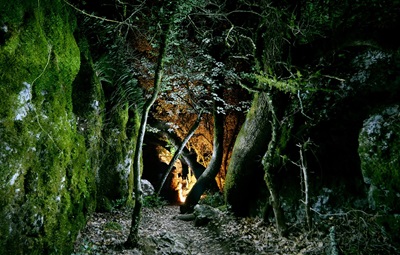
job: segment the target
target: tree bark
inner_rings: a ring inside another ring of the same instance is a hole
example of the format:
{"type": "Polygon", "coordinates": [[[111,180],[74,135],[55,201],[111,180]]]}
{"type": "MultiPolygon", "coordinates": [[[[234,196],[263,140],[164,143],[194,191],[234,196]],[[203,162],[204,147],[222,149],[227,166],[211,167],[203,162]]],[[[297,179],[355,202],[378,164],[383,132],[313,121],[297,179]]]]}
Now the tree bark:
{"type": "MultiPolygon", "coordinates": [[[[198,180],[206,169],[204,166],[197,161],[198,156],[195,151],[190,151],[185,147],[183,147],[180,159],[183,165],[188,166],[193,172],[196,178],[198,180]]],[[[174,133],[165,131],[169,129],[169,127],[167,124],[161,121],[157,121],[156,123],[153,123],[154,127],[163,131],[157,134],[161,134],[167,137],[168,141],[172,143],[172,144],[177,150],[181,143],[181,139],[174,133]]],[[[216,191],[219,190],[216,180],[211,180],[211,182],[209,186],[210,190],[216,191]]],[[[167,149],[164,143],[163,146],[167,149]]]]}
{"type": "Polygon", "coordinates": [[[229,165],[226,178],[224,190],[226,203],[230,205],[232,210],[235,215],[243,217],[250,215],[251,210],[256,207],[258,197],[254,195],[259,194],[258,186],[263,185],[263,180],[264,172],[260,160],[267,149],[268,142],[271,136],[271,126],[269,122],[270,115],[268,109],[268,98],[265,93],[257,93],[254,97],[251,108],[248,112],[244,123],[236,139],[229,165]]]}
{"type": "Polygon", "coordinates": [[[276,180],[275,175],[282,166],[282,161],[281,157],[285,150],[290,137],[290,132],[292,125],[293,116],[291,116],[290,107],[289,99],[285,93],[271,87],[271,91],[267,94],[269,107],[268,107],[270,115],[271,131],[271,138],[269,142],[267,150],[262,159],[262,163],[265,170],[264,179],[270,193],[270,200],[273,210],[277,229],[280,236],[285,236],[287,233],[287,228],[283,210],[282,209],[279,194],[279,190],[276,186],[276,180]]]}
{"type": "Polygon", "coordinates": [[[301,186],[303,187],[304,197],[304,201],[306,220],[306,226],[310,231],[312,228],[312,217],[310,208],[309,193],[309,187],[308,172],[307,165],[306,161],[304,157],[304,153],[306,149],[307,145],[306,146],[306,141],[303,145],[299,144],[298,144],[300,156],[300,161],[299,166],[301,170],[302,179],[302,183],[301,186]]]}
{"type": "Polygon", "coordinates": [[[273,171],[277,164],[280,160],[279,159],[280,155],[277,154],[277,146],[276,144],[278,128],[278,124],[276,118],[276,116],[272,116],[271,124],[272,126],[272,136],[270,141],[268,147],[267,151],[263,157],[262,162],[265,172],[264,179],[270,193],[270,197],[273,210],[275,218],[276,224],[277,229],[280,236],[285,236],[287,228],[285,220],[283,211],[281,207],[279,195],[278,191],[275,185],[275,181],[273,177],[273,171]]]}
{"type": "Polygon", "coordinates": [[[125,244],[126,247],[137,247],[139,242],[139,226],[141,218],[141,211],[143,203],[142,199],[141,180],[140,171],[141,173],[141,159],[142,149],[146,128],[148,116],[151,107],[154,103],[157,98],[159,93],[161,89],[161,84],[163,73],[163,69],[166,52],[166,48],[168,43],[169,29],[169,23],[166,29],[164,29],[161,35],[160,40],[160,45],[159,54],[156,67],[155,74],[153,93],[151,97],[144,103],[143,109],[139,131],[138,139],[136,145],[133,168],[134,170],[134,179],[135,201],[134,209],[132,215],[132,220],[130,228],[130,232],[126,241],[125,244]]]}
{"type": "Polygon", "coordinates": [[[200,199],[201,196],[211,184],[215,183],[215,178],[219,171],[222,163],[223,155],[224,123],[224,115],[217,112],[218,102],[214,101],[213,117],[214,121],[213,142],[213,152],[211,160],[205,171],[203,173],[197,180],[195,184],[189,193],[184,204],[180,208],[181,213],[191,212],[200,199]]]}
{"type": "Polygon", "coordinates": [[[173,168],[174,165],[180,156],[182,151],[185,147],[187,143],[193,135],[199,126],[200,123],[202,118],[202,113],[199,113],[199,114],[195,122],[189,131],[187,135],[178,148],[175,153],[172,159],[169,163],[168,167],[161,181],[161,182],[160,186],[157,192],[157,195],[159,195],[161,191],[168,176],[173,168]]]}
{"type": "MultiPolygon", "coordinates": [[[[196,179],[200,178],[205,169],[205,167],[201,164],[197,162],[197,154],[194,152],[189,151],[186,147],[183,147],[182,151],[181,156],[182,163],[190,167],[194,173],[196,179]]],[[[169,142],[171,142],[174,147],[178,149],[181,143],[182,143],[180,139],[175,133],[165,131],[169,128],[164,122],[158,121],[153,126],[159,129],[163,131],[160,133],[168,138],[169,142]]]]}

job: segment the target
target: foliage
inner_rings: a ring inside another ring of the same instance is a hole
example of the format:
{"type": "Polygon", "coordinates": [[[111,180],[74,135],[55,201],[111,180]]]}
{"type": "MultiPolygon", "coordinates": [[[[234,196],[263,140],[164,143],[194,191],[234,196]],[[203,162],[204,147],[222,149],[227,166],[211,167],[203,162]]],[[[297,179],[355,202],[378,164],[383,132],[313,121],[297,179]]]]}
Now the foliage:
{"type": "Polygon", "coordinates": [[[381,221],[385,221],[390,216],[386,215],[370,214],[364,211],[356,210],[350,210],[346,212],[334,214],[318,215],[318,224],[317,228],[328,232],[325,238],[329,254],[337,254],[336,252],[347,254],[398,254],[400,247],[393,245],[394,243],[390,236],[382,226],[381,221]]]}
{"type": "Polygon", "coordinates": [[[104,226],[104,229],[107,230],[119,231],[123,229],[122,228],[121,224],[117,223],[119,222],[112,221],[107,222],[104,226]]]}
{"type": "Polygon", "coordinates": [[[97,254],[98,246],[85,239],[81,242],[79,247],[75,249],[77,250],[73,253],[70,255],[84,255],[93,254],[97,254]]]}
{"type": "Polygon", "coordinates": [[[163,199],[163,198],[156,194],[152,194],[154,195],[147,196],[143,198],[143,205],[144,207],[153,208],[159,208],[164,206],[168,204],[166,200],[163,199]]]}
{"type": "Polygon", "coordinates": [[[127,198],[123,197],[125,198],[122,198],[111,201],[111,210],[109,211],[115,211],[120,209],[126,206],[127,204],[127,198]]]}
{"type": "Polygon", "coordinates": [[[121,36],[121,31],[118,30],[119,26],[109,22],[89,17],[83,17],[83,21],[85,33],[91,42],[91,46],[95,61],[94,66],[96,74],[101,82],[106,86],[110,87],[112,95],[111,99],[116,109],[128,104],[129,108],[140,109],[144,102],[142,95],[142,90],[138,87],[137,74],[139,71],[134,65],[134,61],[137,61],[137,55],[129,45],[128,38],[121,36]]]}
{"type": "Polygon", "coordinates": [[[223,193],[217,192],[213,193],[209,191],[208,191],[204,193],[204,198],[202,198],[199,202],[199,204],[204,204],[209,205],[215,208],[217,208],[225,205],[225,203],[223,193]]]}

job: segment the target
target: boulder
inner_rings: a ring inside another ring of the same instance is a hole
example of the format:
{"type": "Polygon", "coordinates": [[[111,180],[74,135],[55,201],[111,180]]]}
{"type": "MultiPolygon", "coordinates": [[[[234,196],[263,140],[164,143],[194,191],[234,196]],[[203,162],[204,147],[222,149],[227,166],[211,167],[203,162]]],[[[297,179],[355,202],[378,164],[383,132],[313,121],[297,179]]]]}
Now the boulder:
{"type": "MultiPolygon", "coordinates": [[[[141,179],[141,186],[143,197],[145,197],[153,195],[155,193],[155,189],[153,185],[147,180],[143,179],[141,179]]],[[[132,196],[134,199],[135,195],[134,192],[133,192],[132,196]]]]}
{"type": "Polygon", "coordinates": [[[144,197],[153,195],[155,193],[155,189],[154,187],[148,180],[142,179],[141,182],[141,186],[143,194],[144,197]]]}
{"type": "Polygon", "coordinates": [[[207,225],[209,222],[218,220],[220,215],[220,211],[208,205],[201,204],[197,204],[194,208],[194,212],[195,218],[194,225],[198,227],[201,226],[207,225]]]}

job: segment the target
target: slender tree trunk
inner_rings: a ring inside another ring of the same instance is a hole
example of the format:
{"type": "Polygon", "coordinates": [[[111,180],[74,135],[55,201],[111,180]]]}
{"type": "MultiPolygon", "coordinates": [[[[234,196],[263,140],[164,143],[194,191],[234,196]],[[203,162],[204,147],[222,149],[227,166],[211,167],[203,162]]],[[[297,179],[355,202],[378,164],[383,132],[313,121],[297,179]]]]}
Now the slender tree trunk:
{"type": "Polygon", "coordinates": [[[277,140],[279,136],[278,132],[279,128],[279,121],[275,111],[273,103],[273,99],[268,100],[269,104],[269,111],[271,114],[271,139],[269,143],[268,148],[262,160],[263,167],[265,172],[264,179],[270,193],[270,199],[272,206],[275,218],[277,230],[281,237],[286,235],[287,228],[283,210],[282,211],[278,190],[275,184],[274,171],[280,164],[280,149],[278,149],[277,140]]]}
{"type": "Polygon", "coordinates": [[[213,152],[211,160],[205,171],[203,173],[197,180],[195,184],[189,193],[184,204],[180,208],[181,213],[184,213],[192,211],[194,206],[197,204],[201,196],[204,192],[211,184],[215,183],[215,178],[219,171],[222,163],[223,155],[223,150],[224,128],[224,116],[217,112],[217,102],[214,102],[213,117],[214,121],[213,142],[213,152]]]}
{"type": "Polygon", "coordinates": [[[308,174],[306,162],[304,158],[304,151],[305,147],[304,143],[303,146],[299,144],[298,147],[299,147],[300,159],[300,166],[302,173],[302,183],[304,195],[304,202],[306,218],[306,225],[309,230],[311,230],[312,226],[312,219],[310,207],[309,196],[309,187],[308,174]]]}
{"type": "Polygon", "coordinates": [[[285,236],[287,227],[284,214],[281,205],[279,197],[278,189],[276,188],[274,176],[273,172],[276,165],[277,161],[279,161],[279,155],[276,155],[277,151],[276,150],[276,143],[278,128],[277,124],[276,116],[272,116],[271,124],[272,126],[272,136],[268,146],[268,149],[264,156],[262,160],[262,165],[263,163],[265,173],[264,178],[265,182],[267,185],[270,195],[271,202],[274,213],[275,219],[276,227],[280,236],[285,236]]]}
{"type": "MultiPolygon", "coordinates": [[[[191,168],[195,175],[196,179],[200,178],[205,169],[205,167],[201,164],[197,162],[197,154],[194,152],[189,151],[186,147],[183,147],[181,154],[181,159],[184,165],[185,164],[191,168]]],[[[170,127],[166,127],[166,124],[160,121],[159,121],[153,125],[164,132],[161,134],[165,135],[175,148],[179,148],[180,144],[182,143],[180,139],[175,133],[165,131],[170,127]]]]}
{"type": "Polygon", "coordinates": [[[159,188],[157,192],[157,195],[159,195],[161,191],[168,176],[173,168],[174,165],[180,156],[183,149],[186,145],[197,129],[198,128],[202,118],[202,111],[198,116],[195,122],[189,131],[187,135],[179,147],[176,151],[171,161],[170,162],[168,167],[163,177],[159,188]]]}
{"type": "MultiPolygon", "coordinates": [[[[194,174],[197,180],[198,179],[199,179],[201,175],[202,175],[206,168],[201,164],[197,161],[198,156],[196,152],[192,151],[190,151],[185,147],[183,147],[180,159],[183,165],[190,167],[194,174]]],[[[165,123],[161,121],[156,121],[158,122],[154,123],[154,127],[158,128],[158,129],[162,130],[162,134],[165,135],[175,148],[178,149],[181,143],[182,143],[180,139],[175,133],[165,131],[169,128],[165,123]]],[[[209,185],[210,190],[216,191],[220,189],[219,188],[215,179],[211,181],[210,187],[209,185]]]]}
{"type": "Polygon", "coordinates": [[[160,46],[158,59],[155,74],[153,93],[151,97],[144,103],[143,109],[139,131],[138,139],[136,145],[133,168],[134,172],[134,180],[135,202],[134,209],[132,215],[132,220],[129,234],[127,240],[124,245],[127,247],[137,247],[139,242],[139,226],[141,218],[141,211],[143,203],[142,199],[141,180],[141,159],[142,149],[146,128],[148,116],[151,107],[154,103],[157,98],[159,93],[161,89],[161,84],[163,73],[163,69],[166,49],[168,41],[169,25],[168,25],[161,35],[160,40],[160,46]]]}

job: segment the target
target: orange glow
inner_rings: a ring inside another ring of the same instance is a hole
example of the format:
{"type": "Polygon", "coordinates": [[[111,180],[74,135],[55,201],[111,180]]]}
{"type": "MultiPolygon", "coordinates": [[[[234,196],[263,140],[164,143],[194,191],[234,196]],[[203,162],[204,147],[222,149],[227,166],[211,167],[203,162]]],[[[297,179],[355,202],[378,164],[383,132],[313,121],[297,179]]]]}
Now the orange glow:
{"type": "Polygon", "coordinates": [[[184,203],[186,199],[186,198],[183,194],[182,184],[180,183],[178,188],[180,189],[178,189],[179,201],[182,203],[184,203]]]}

